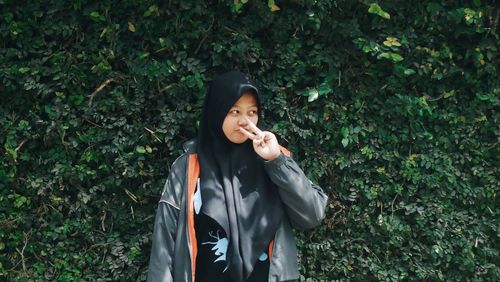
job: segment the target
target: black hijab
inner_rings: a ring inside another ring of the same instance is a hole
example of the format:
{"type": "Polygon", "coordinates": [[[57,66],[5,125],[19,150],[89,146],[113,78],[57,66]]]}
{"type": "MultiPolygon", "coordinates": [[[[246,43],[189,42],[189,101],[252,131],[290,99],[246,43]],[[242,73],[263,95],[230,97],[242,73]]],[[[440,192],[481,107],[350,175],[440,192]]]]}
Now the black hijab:
{"type": "Polygon", "coordinates": [[[232,71],[223,74],[215,79],[209,87],[201,117],[197,143],[197,147],[200,163],[200,179],[202,203],[201,211],[212,218],[224,228],[230,242],[227,254],[230,274],[235,281],[243,281],[249,277],[258,258],[266,250],[268,245],[273,238],[282,219],[283,213],[276,186],[272,183],[263,167],[263,160],[255,152],[250,139],[242,144],[234,144],[227,139],[222,129],[223,122],[230,109],[245,92],[249,91],[253,92],[258,103],[259,113],[259,122],[261,109],[257,89],[249,77],[238,71],[232,71]]]}

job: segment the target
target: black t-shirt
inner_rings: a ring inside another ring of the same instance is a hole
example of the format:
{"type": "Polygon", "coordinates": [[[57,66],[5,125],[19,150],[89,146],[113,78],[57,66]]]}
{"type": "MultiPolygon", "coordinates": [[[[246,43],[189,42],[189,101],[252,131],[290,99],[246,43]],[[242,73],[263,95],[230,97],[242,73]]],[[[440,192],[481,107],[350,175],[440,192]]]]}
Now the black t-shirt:
{"type": "MultiPolygon", "coordinates": [[[[229,245],[229,241],[223,228],[213,219],[200,211],[201,203],[201,197],[199,193],[195,193],[195,202],[198,201],[195,205],[195,224],[198,252],[197,252],[195,282],[232,282],[226,256],[229,245]]],[[[270,263],[267,250],[264,250],[262,255],[258,259],[250,276],[246,281],[249,282],[259,282],[268,281],[269,267],[270,263]]]]}

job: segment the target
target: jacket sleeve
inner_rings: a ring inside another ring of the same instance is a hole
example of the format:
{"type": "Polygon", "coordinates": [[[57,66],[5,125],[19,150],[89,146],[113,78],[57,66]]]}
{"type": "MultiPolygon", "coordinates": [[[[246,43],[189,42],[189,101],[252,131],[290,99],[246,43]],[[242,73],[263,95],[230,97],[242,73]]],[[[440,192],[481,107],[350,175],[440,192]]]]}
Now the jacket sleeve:
{"type": "Polygon", "coordinates": [[[152,242],[152,247],[150,257],[148,275],[147,281],[154,282],[173,282],[173,272],[172,268],[174,257],[175,240],[180,209],[179,204],[178,196],[175,189],[179,189],[181,179],[179,173],[175,172],[176,161],[172,166],[161,197],[156,214],[152,242]]]}
{"type": "Polygon", "coordinates": [[[278,191],[286,213],[293,227],[302,230],[314,227],[319,224],[325,215],[325,210],[328,198],[319,186],[311,182],[293,159],[286,156],[282,153],[279,157],[271,161],[265,161],[265,167],[267,172],[272,181],[279,187],[278,191]]]}

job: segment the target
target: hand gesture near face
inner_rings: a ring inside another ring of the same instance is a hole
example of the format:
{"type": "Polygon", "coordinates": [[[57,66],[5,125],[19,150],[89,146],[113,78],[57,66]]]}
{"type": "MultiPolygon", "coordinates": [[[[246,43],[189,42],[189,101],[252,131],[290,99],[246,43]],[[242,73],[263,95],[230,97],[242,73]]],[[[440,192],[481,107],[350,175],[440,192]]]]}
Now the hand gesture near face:
{"type": "Polygon", "coordinates": [[[261,131],[253,122],[246,118],[248,125],[247,129],[240,127],[239,130],[250,139],[253,140],[253,146],[256,153],[262,158],[268,161],[272,160],[278,157],[281,153],[280,148],[275,135],[268,131],[261,131]]]}

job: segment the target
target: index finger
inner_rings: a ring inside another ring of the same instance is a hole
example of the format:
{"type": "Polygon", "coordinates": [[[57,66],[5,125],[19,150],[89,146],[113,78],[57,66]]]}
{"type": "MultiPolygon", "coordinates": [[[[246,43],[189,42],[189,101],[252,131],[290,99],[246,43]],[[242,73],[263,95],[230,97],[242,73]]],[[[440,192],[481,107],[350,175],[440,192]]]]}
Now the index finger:
{"type": "Polygon", "coordinates": [[[248,137],[249,139],[253,140],[257,137],[256,136],[248,131],[242,127],[241,128],[240,126],[239,131],[248,137]]]}
{"type": "Polygon", "coordinates": [[[263,133],[249,118],[245,117],[248,123],[251,130],[255,132],[254,133],[258,136],[262,136],[263,134],[263,133]]]}

